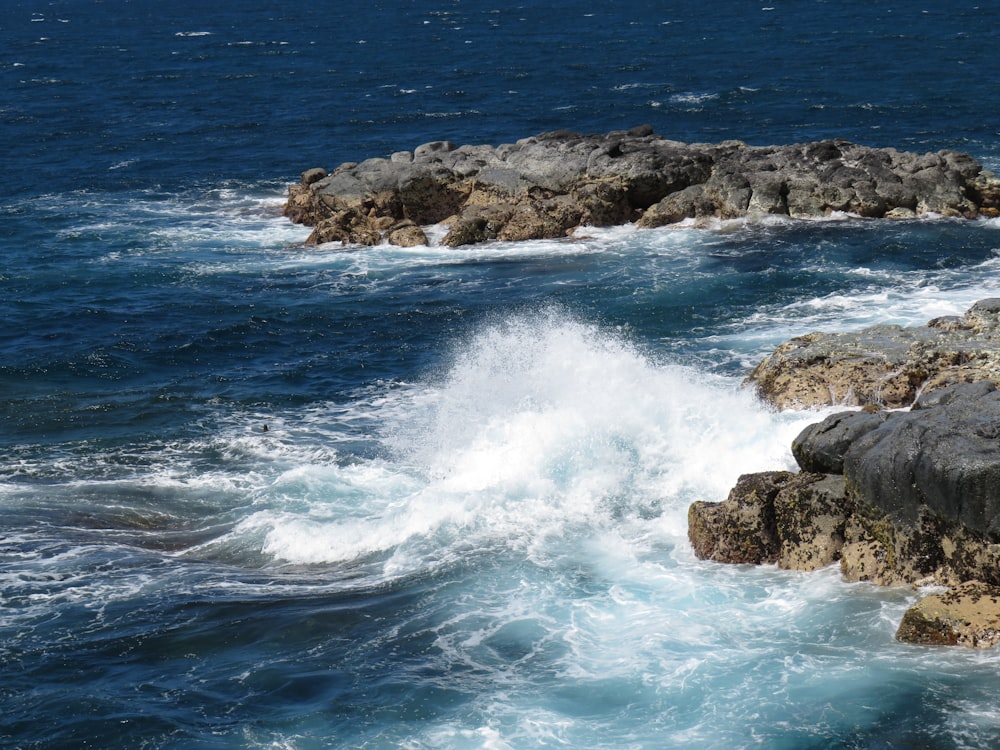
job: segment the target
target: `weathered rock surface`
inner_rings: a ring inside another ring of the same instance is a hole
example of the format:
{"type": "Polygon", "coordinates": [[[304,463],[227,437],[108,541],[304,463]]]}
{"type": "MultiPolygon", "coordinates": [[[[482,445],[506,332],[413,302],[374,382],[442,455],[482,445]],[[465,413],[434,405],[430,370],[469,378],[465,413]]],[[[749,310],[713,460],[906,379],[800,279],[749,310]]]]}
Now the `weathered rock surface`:
{"type": "Polygon", "coordinates": [[[978,648],[987,648],[1000,644],[1000,587],[986,585],[981,582],[969,581],[942,594],[931,594],[906,611],[895,636],[902,641],[926,645],[961,645],[978,648]]]}
{"type": "Polygon", "coordinates": [[[801,568],[796,559],[839,559],[846,578],[887,584],[914,583],[931,579],[944,584],[974,579],[1000,586],[1000,393],[990,384],[959,384],[920,400],[910,412],[848,412],[835,414],[805,429],[794,441],[793,453],[804,473],[768,472],[743,476],[723,503],[694,503],[689,514],[689,535],[698,557],[728,562],[775,562],[784,567],[801,568]],[[793,543],[801,551],[795,555],[787,553],[793,543]]]}
{"type": "Polygon", "coordinates": [[[955,383],[983,381],[1000,384],[1000,298],[980,300],[965,315],[934,319],[924,326],[908,327],[881,325],[857,332],[835,334],[813,333],[793,339],[780,346],[751,372],[747,379],[761,397],[780,409],[811,408],[833,405],[897,408],[911,405],[918,393],[928,393],[955,383]]]}
{"type": "Polygon", "coordinates": [[[492,239],[515,240],[562,237],[580,225],[608,226],[635,221],[646,228],[692,219],[758,217],[775,214],[806,218],[844,211],[864,217],[902,218],[929,213],[968,218],[1000,215],[1000,181],[967,154],[954,151],[920,154],[865,147],[841,140],[781,146],[754,147],[735,141],[713,144],[687,144],[660,138],[647,125],[595,136],[558,130],[499,146],[461,146],[445,141],[427,143],[409,152],[342,165],[330,173],[316,167],[304,172],[300,184],[290,186],[285,215],[315,228],[308,242],[341,241],[363,245],[394,239],[394,227],[406,220],[422,225],[447,222],[451,229],[442,242],[454,246],[492,239]]]}
{"type": "Polygon", "coordinates": [[[787,472],[765,472],[743,475],[723,503],[695,502],[689,509],[689,538],[698,558],[730,563],[775,564],[784,569],[815,570],[838,561],[845,539],[845,529],[852,507],[846,495],[843,477],[818,474],[798,474],[787,472]]]}
{"type": "MultiPolygon", "coordinates": [[[[767,472],[742,476],[726,500],[720,503],[695,502],[689,510],[689,537],[697,557],[737,563],[777,563],[780,567],[811,570],[839,560],[842,573],[848,580],[866,580],[886,585],[934,582],[953,586],[975,580],[979,586],[1000,587],[1000,392],[989,382],[955,384],[920,398],[909,412],[847,412],[834,414],[804,430],[793,442],[793,454],[804,473],[767,472]]],[[[982,606],[975,612],[963,603],[966,625],[957,624],[961,618],[930,613],[930,604],[909,615],[901,636],[914,641],[980,645],[996,643],[1000,608],[982,606]]],[[[944,601],[967,601],[966,593],[944,601]]]]}

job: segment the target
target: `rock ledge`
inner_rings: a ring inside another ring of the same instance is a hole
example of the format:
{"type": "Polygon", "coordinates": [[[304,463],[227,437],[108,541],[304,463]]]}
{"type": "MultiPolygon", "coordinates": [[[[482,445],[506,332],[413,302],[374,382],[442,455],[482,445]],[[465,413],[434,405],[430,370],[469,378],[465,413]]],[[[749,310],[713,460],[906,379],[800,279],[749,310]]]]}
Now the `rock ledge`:
{"type": "Polygon", "coordinates": [[[762,399],[781,409],[833,406],[866,406],[891,409],[911,406],[919,393],[926,394],[956,383],[986,381],[1000,386],[1000,298],[980,300],[962,316],[936,318],[923,326],[909,327],[882,325],[851,333],[813,333],[795,338],[783,344],[756,366],[747,379],[762,399]]]}

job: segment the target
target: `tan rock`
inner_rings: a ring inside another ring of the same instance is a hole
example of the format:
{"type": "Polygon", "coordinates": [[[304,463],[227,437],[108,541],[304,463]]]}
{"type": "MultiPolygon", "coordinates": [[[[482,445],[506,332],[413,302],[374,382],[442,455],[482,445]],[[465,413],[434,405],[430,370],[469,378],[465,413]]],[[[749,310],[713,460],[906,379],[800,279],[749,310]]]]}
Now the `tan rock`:
{"type": "Polygon", "coordinates": [[[390,228],[387,237],[390,244],[402,247],[411,247],[427,245],[428,241],[427,237],[423,229],[412,221],[405,220],[390,228]]]}
{"type": "Polygon", "coordinates": [[[843,477],[834,475],[798,474],[778,471],[743,475],[722,503],[696,502],[689,509],[687,535],[698,558],[730,563],[777,563],[781,568],[812,571],[838,561],[844,540],[844,528],[851,509],[846,497],[843,477]]]}
{"type": "Polygon", "coordinates": [[[1000,385],[1000,299],[979,300],[963,317],[935,319],[924,326],[906,327],[882,325],[851,333],[812,333],[789,340],[758,364],[746,379],[760,397],[780,409],[807,409],[834,405],[853,406],[874,406],[893,409],[910,406],[918,395],[963,382],[989,381],[1000,385]]]}
{"type": "Polygon", "coordinates": [[[971,581],[962,584],[944,593],[927,596],[906,612],[896,633],[897,639],[905,642],[928,645],[959,645],[976,648],[990,648],[1000,642],[1000,587],[992,586],[976,581],[971,581]]]}

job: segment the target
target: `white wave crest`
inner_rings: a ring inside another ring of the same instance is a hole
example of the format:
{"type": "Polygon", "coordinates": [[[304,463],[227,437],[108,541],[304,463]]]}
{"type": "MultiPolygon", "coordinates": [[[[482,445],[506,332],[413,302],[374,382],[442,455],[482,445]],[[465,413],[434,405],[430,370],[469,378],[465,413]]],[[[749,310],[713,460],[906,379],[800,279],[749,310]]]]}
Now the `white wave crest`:
{"type": "Polygon", "coordinates": [[[499,543],[531,550],[582,530],[604,529],[646,518],[673,540],[684,536],[686,507],[694,499],[722,499],[741,472],[790,466],[789,442],[801,425],[795,417],[773,415],[730,380],[712,379],[680,367],[656,363],[619,336],[552,310],[503,318],[484,325],[457,348],[448,368],[439,378],[395,393],[379,407],[385,445],[391,457],[345,467],[303,467],[295,480],[314,482],[309,492],[292,491],[303,505],[273,503],[244,521],[238,532],[263,536],[263,550],[275,559],[296,563],[340,562],[375,554],[390,555],[387,570],[403,570],[499,543]]]}

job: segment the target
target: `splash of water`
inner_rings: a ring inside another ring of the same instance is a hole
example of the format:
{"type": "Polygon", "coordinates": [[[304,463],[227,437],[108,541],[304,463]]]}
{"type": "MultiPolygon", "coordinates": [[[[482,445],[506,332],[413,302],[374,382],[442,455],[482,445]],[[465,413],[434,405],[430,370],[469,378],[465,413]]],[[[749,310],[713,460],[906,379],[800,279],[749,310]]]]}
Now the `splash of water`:
{"type": "Polygon", "coordinates": [[[386,457],[345,466],[297,467],[277,482],[273,491],[296,502],[272,503],[243,522],[241,532],[263,534],[263,550],[275,559],[298,563],[341,562],[374,554],[391,555],[390,568],[425,565],[427,558],[500,543],[531,549],[552,540],[637,521],[652,523],[670,539],[684,537],[686,506],[695,499],[722,499],[741,472],[790,467],[789,440],[809,417],[771,414],[734,382],[653,360],[619,334],[573,318],[556,308],[489,320],[458,345],[441,376],[391,393],[378,407],[386,457]]]}

